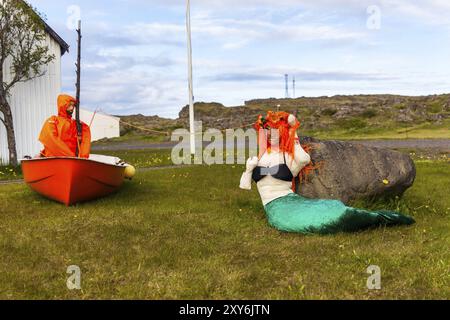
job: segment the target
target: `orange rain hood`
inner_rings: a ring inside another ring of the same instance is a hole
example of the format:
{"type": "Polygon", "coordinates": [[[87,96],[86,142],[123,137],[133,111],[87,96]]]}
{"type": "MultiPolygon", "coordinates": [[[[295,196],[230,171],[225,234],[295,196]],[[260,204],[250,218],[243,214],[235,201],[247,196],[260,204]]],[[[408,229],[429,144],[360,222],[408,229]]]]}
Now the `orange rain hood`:
{"type": "Polygon", "coordinates": [[[79,153],[79,157],[84,158],[89,158],[91,145],[91,134],[89,126],[82,122],[82,133],[81,140],[78,142],[76,121],[67,113],[67,108],[71,102],[76,102],[76,99],[71,96],[63,94],[59,96],[57,100],[58,110],[58,116],[53,116],[46,121],[42,129],[39,140],[44,146],[44,150],[40,153],[43,157],[76,157],[76,151],[78,146],[79,153]]]}
{"type": "Polygon", "coordinates": [[[70,95],[62,94],[60,96],[59,94],[57,101],[58,111],[58,115],[59,117],[68,118],[73,118],[67,112],[67,108],[72,101],[75,105],[76,103],[76,99],[70,95]]]}

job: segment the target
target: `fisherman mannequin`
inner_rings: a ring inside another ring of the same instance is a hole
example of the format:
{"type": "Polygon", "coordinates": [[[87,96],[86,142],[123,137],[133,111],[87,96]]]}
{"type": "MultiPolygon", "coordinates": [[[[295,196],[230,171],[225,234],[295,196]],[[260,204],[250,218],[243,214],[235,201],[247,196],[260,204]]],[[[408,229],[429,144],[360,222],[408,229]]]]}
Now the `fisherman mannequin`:
{"type": "Polygon", "coordinates": [[[280,231],[307,234],[315,233],[328,234],[342,232],[354,232],[372,227],[394,225],[412,225],[415,221],[411,218],[391,211],[369,211],[348,207],[339,200],[307,199],[293,192],[293,181],[305,167],[309,165],[311,161],[310,155],[304,150],[300,143],[296,132],[300,125],[295,116],[282,112],[268,112],[266,119],[260,116],[255,126],[259,133],[260,156],[247,160],[246,169],[241,178],[240,189],[251,190],[252,180],[256,182],[270,225],[280,231]]]}
{"type": "Polygon", "coordinates": [[[44,150],[40,153],[42,157],[76,157],[78,148],[80,158],[89,158],[91,143],[91,134],[89,126],[82,122],[82,128],[81,137],[78,137],[76,121],[72,117],[75,109],[76,99],[68,95],[60,95],[57,102],[58,106],[58,116],[53,116],[46,121],[42,129],[39,139],[44,146],[44,150]]]}

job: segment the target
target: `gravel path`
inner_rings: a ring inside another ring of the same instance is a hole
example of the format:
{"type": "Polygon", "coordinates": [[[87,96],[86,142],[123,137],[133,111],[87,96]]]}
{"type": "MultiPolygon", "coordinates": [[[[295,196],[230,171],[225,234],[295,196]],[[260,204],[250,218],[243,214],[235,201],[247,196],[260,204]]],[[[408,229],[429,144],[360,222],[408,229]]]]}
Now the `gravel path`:
{"type": "Polygon", "coordinates": [[[177,144],[169,142],[165,143],[144,143],[134,142],[126,143],[122,142],[120,143],[113,143],[105,145],[93,145],[91,149],[93,150],[91,151],[101,151],[105,150],[112,151],[131,150],[152,149],[171,149],[177,144]]]}
{"type": "Polygon", "coordinates": [[[360,143],[367,146],[372,147],[384,148],[391,149],[403,148],[420,149],[437,149],[446,150],[450,151],[450,139],[432,139],[428,140],[384,140],[362,141],[352,141],[352,143],[360,143]]]}
{"type": "MultiPolygon", "coordinates": [[[[392,149],[404,148],[419,149],[438,149],[448,151],[450,151],[450,139],[425,139],[423,140],[416,139],[412,140],[363,140],[351,141],[349,142],[362,144],[370,147],[374,147],[392,149]]],[[[125,150],[154,149],[172,149],[177,143],[166,142],[168,143],[147,143],[149,144],[134,142],[129,143],[118,143],[106,145],[93,146],[93,151],[112,150],[112,151],[125,150]]],[[[206,142],[205,146],[209,144],[206,142]]]]}

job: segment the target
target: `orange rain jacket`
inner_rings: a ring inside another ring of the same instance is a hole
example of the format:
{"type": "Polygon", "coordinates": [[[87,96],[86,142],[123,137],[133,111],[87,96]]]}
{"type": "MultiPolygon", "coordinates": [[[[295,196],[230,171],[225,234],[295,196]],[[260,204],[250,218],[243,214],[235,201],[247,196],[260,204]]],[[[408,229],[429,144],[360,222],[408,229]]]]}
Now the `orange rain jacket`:
{"type": "MultiPolygon", "coordinates": [[[[68,95],[60,95],[57,102],[58,106],[58,116],[53,116],[46,121],[40,134],[39,140],[44,146],[44,150],[40,153],[45,157],[76,157],[77,139],[77,130],[76,121],[66,112],[70,102],[76,102],[76,99],[68,95]]],[[[91,135],[89,126],[82,122],[82,137],[79,148],[79,156],[82,158],[89,158],[91,145],[91,135]]]]}

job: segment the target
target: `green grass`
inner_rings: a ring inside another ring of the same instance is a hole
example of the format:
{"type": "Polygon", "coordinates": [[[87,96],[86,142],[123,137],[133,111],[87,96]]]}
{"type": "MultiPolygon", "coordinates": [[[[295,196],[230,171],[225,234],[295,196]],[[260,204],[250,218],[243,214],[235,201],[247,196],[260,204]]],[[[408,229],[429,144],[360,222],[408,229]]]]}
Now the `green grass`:
{"type": "MultiPolygon", "coordinates": [[[[93,153],[118,157],[138,168],[160,167],[173,165],[171,158],[171,150],[167,149],[147,149],[143,150],[128,150],[130,151],[123,150],[115,151],[103,150],[93,153]]],[[[20,167],[6,166],[0,166],[0,181],[14,180],[23,178],[22,172],[20,167]]]]}
{"type": "Polygon", "coordinates": [[[411,127],[407,127],[401,128],[397,125],[384,128],[377,126],[365,126],[363,120],[354,119],[352,120],[346,120],[341,123],[341,128],[332,128],[328,129],[303,131],[301,135],[306,135],[315,137],[319,139],[359,140],[379,140],[396,139],[400,140],[407,139],[450,139],[450,120],[448,119],[442,122],[442,124],[438,125],[430,123],[424,123],[411,127]]]}
{"type": "Polygon", "coordinates": [[[158,167],[165,166],[169,166],[173,165],[171,158],[171,149],[144,149],[142,150],[132,150],[104,151],[104,150],[94,153],[99,153],[103,155],[115,156],[138,168],[158,167]]]}
{"type": "Polygon", "coordinates": [[[421,162],[426,161],[436,161],[443,162],[450,161],[450,154],[449,152],[444,150],[422,149],[397,148],[392,150],[400,152],[407,154],[415,161],[421,162]]]}
{"type": "Polygon", "coordinates": [[[22,174],[21,169],[20,167],[10,166],[0,166],[0,181],[4,181],[20,179],[22,178],[22,174]]]}
{"type": "Polygon", "coordinates": [[[139,134],[134,132],[130,132],[116,138],[105,139],[94,142],[93,146],[106,146],[112,143],[127,143],[131,142],[135,144],[138,143],[144,144],[153,143],[160,143],[170,141],[170,137],[166,135],[150,134],[139,134]]]}
{"type": "Polygon", "coordinates": [[[0,186],[0,298],[7,299],[122,299],[126,298],[149,299],[335,299],[414,299],[450,298],[450,238],[450,200],[448,196],[450,183],[450,163],[442,161],[419,161],[417,182],[402,198],[386,203],[359,204],[373,208],[399,209],[415,217],[417,224],[411,227],[372,230],[356,234],[341,234],[333,236],[307,236],[280,233],[268,226],[257,191],[244,192],[237,187],[242,170],[241,166],[204,166],[140,172],[134,181],[126,183],[119,193],[104,199],[68,208],[42,198],[22,185],[0,186]],[[82,271],[82,291],[69,291],[66,287],[66,268],[71,265],[79,265],[82,271]],[[368,291],[366,268],[374,263],[382,269],[382,291],[368,291]]]}

